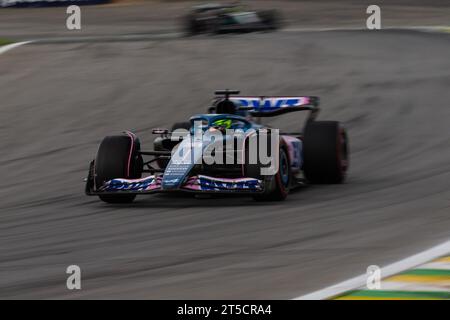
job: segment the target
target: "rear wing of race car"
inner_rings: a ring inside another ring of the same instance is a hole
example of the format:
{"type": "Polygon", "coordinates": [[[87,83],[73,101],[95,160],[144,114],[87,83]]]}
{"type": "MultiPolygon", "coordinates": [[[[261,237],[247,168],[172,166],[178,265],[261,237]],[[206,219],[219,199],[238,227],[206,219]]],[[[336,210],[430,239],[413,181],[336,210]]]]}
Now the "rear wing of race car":
{"type": "Polygon", "coordinates": [[[313,96],[232,96],[241,93],[237,90],[220,90],[215,92],[218,95],[224,95],[216,97],[213,101],[213,105],[220,101],[228,100],[234,103],[238,110],[245,110],[255,117],[270,117],[297,111],[310,111],[313,118],[319,111],[319,97],[313,96]]]}
{"type": "Polygon", "coordinates": [[[298,111],[305,111],[318,112],[319,98],[311,96],[294,96],[290,97],[233,97],[229,99],[238,106],[238,110],[248,110],[254,117],[268,117],[280,115],[286,113],[298,111]]]}

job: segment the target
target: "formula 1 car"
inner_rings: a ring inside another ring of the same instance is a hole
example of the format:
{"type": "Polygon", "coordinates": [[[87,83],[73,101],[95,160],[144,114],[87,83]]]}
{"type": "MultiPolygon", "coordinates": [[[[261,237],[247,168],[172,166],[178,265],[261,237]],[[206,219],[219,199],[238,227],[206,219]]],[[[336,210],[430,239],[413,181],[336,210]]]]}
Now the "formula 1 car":
{"type": "Polygon", "coordinates": [[[206,114],[201,114],[191,117],[189,122],[175,123],[171,131],[164,129],[153,129],[152,133],[158,135],[154,141],[154,150],[148,151],[141,150],[140,141],[134,133],[128,131],[119,135],[107,136],[101,143],[95,159],[91,162],[86,183],[86,194],[99,196],[101,200],[110,203],[128,203],[133,201],[136,196],[161,192],[189,192],[197,194],[229,194],[250,195],[256,200],[284,200],[291,189],[310,183],[342,183],[345,179],[349,163],[348,137],[345,130],[337,121],[317,121],[319,98],[311,96],[277,97],[235,96],[240,92],[235,90],[221,90],[217,92],[206,114]],[[303,131],[286,133],[260,124],[261,117],[270,117],[297,111],[309,111],[303,131]]]}
{"type": "Polygon", "coordinates": [[[211,4],[206,4],[193,7],[191,11],[186,18],[186,26],[187,34],[192,35],[203,33],[219,33],[242,32],[247,32],[267,30],[274,30],[280,27],[280,19],[277,10],[255,11],[249,10],[242,6],[235,4],[231,5],[211,4]]]}

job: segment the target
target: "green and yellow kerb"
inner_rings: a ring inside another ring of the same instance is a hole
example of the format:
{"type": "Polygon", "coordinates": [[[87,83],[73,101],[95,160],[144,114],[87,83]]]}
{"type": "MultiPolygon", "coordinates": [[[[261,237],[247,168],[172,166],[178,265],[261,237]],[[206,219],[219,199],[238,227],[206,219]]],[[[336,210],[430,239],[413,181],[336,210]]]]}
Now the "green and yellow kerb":
{"type": "Polygon", "coordinates": [[[425,264],[389,277],[382,280],[380,289],[375,290],[361,289],[350,291],[333,298],[336,300],[450,300],[450,255],[439,258],[425,264]]]}

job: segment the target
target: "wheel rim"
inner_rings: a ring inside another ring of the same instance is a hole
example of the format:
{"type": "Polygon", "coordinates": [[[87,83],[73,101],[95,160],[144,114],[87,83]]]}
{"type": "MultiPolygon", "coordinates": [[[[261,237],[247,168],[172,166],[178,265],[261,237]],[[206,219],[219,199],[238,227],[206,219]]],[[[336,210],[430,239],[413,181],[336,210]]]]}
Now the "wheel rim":
{"type": "Polygon", "coordinates": [[[280,173],[281,181],[284,186],[287,186],[289,182],[289,165],[286,154],[283,150],[280,154],[280,164],[279,169],[280,173]]]}

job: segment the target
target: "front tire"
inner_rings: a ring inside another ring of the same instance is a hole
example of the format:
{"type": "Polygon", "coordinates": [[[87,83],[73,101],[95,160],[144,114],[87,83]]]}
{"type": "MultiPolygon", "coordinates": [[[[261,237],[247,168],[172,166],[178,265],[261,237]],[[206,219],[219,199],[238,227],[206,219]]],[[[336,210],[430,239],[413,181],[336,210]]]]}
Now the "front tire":
{"type": "Polygon", "coordinates": [[[279,161],[279,168],[276,174],[267,181],[266,182],[266,191],[262,194],[254,195],[253,199],[257,201],[282,201],[286,199],[290,189],[291,177],[291,170],[288,156],[285,148],[281,146],[280,150],[279,161]]]}
{"type": "MultiPolygon", "coordinates": [[[[98,190],[105,182],[116,178],[135,179],[141,178],[142,174],[143,164],[142,157],[139,153],[140,147],[140,143],[133,133],[128,133],[121,135],[105,137],[100,145],[95,162],[95,184],[98,190]]],[[[108,203],[131,203],[135,198],[136,194],[118,194],[116,195],[98,195],[101,200],[108,203]]]]}
{"type": "MultiPolygon", "coordinates": [[[[246,141],[245,148],[246,148],[245,153],[244,176],[263,180],[264,184],[264,192],[253,196],[254,200],[259,201],[280,201],[285,200],[289,192],[292,177],[290,164],[286,146],[284,142],[280,141],[277,151],[271,149],[270,143],[271,139],[270,134],[267,136],[268,142],[267,149],[271,158],[273,159],[274,151],[279,153],[279,159],[277,172],[271,176],[261,175],[261,169],[269,166],[261,164],[258,157],[256,164],[250,164],[249,144],[249,140],[246,141]]],[[[257,140],[258,146],[261,136],[258,132],[257,140]]]]}

